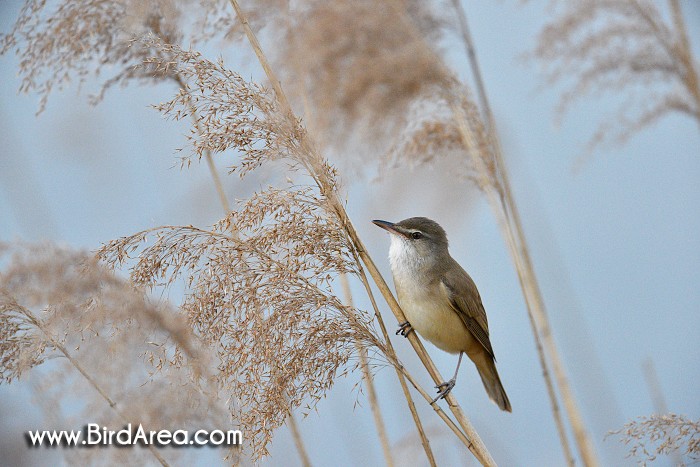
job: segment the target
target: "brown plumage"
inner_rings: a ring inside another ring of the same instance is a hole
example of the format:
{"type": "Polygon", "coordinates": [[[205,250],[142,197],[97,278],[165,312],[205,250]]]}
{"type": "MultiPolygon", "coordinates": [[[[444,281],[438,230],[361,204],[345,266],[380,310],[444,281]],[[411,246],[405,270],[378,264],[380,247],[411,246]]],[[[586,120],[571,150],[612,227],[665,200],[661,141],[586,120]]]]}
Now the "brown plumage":
{"type": "MultiPolygon", "coordinates": [[[[475,283],[464,269],[449,255],[447,238],[443,229],[435,221],[422,217],[414,217],[394,224],[386,221],[373,222],[391,233],[390,261],[399,302],[412,328],[439,348],[451,353],[459,353],[460,359],[453,378],[440,386],[439,398],[444,397],[454,386],[462,355],[465,352],[476,366],[488,395],[502,410],[511,412],[511,406],[495,366],[495,356],[489,336],[487,316],[475,283]]],[[[402,332],[407,333],[409,325],[403,325],[402,332]]]]}

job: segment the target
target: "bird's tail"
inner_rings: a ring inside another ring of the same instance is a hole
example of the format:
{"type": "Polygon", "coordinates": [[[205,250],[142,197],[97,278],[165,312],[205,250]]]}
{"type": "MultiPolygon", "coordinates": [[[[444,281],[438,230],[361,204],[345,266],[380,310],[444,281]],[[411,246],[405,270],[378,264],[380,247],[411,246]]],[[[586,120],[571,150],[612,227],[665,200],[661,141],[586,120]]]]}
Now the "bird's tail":
{"type": "Polygon", "coordinates": [[[484,354],[483,357],[477,366],[480,375],[485,388],[491,400],[497,404],[501,410],[512,412],[511,404],[510,403],[497,371],[494,360],[490,355],[484,354]]]}

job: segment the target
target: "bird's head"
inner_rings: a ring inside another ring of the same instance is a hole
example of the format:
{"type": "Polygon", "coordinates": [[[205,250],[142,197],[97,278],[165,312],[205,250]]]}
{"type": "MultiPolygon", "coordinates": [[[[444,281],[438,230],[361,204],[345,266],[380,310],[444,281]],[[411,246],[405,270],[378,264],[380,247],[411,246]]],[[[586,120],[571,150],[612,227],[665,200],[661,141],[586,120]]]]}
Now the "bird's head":
{"type": "Polygon", "coordinates": [[[386,230],[391,234],[392,244],[392,255],[396,254],[401,255],[407,254],[424,260],[429,259],[438,259],[448,252],[448,242],[446,234],[443,228],[436,222],[430,219],[423,217],[412,217],[396,223],[380,220],[371,221],[376,225],[386,230]]]}

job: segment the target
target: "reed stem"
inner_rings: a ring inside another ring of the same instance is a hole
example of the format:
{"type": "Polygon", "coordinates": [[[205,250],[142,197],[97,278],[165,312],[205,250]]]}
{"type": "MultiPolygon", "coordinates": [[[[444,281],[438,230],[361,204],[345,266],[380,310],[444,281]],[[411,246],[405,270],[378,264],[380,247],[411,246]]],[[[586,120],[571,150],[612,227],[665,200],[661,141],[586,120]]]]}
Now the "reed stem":
{"type": "MultiPolygon", "coordinates": [[[[361,369],[367,390],[367,395],[382,450],[385,460],[387,467],[393,467],[394,464],[387,432],[379,405],[375,387],[369,367],[368,356],[365,348],[358,344],[357,348],[359,356],[361,369]]],[[[346,274],[341,274],[340,279],[341,287],[343,291],[345,304],[350,307],[354,307],[353,299],[349,281],[346,274]]]]}
{"type": "Polygon", "coordinates": [[[495,166],[495,175],[490,173],[483,160],[485,156],[475,143],[474,139],[461,106],[453,106],[462,138],[475,165],[483,178],[483,185],[494,213],[499,220],[499,225],[508,245],[525,299],[550,400],[563,451],[568,464],[573,466],[573,458],[561,418],[558,404],[541,343],[544,343],[544,349],[551,360],[556,381],[568,415],[582,460],[586,466],[598,466],[598,461],[572,390],[557,346],[552,335],[551,328],[522,227],[520,216],[511,190],[509,177],[505,164],[494,118],[488,100],[465,14],[458,0],[453,0],[453,4],[458,13],[461,31],[480,101],[495,166]]]}

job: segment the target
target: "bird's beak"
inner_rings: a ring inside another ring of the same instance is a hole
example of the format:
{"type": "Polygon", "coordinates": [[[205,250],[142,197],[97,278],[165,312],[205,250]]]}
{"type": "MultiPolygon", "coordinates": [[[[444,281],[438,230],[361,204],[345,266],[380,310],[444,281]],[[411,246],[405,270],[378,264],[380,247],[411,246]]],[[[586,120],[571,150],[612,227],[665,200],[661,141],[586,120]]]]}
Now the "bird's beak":
{"type": "Polygon", "coordinates": [[[399,229],[395,224],[395,223],[390,222],[381,220],[373,220],[372,223],[373,223],[379,227],[388,231],[388,232],[404,236],[407,235],[399,229]]]}

